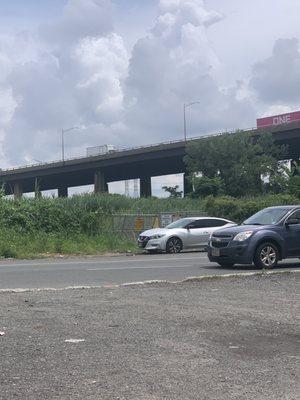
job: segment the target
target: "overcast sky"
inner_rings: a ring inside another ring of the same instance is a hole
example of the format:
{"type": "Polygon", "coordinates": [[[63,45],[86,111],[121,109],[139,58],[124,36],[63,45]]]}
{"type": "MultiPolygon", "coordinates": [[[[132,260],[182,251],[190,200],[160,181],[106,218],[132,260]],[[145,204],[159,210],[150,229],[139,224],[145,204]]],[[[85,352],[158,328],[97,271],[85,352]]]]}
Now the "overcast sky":
{"type": "Polygon", "coordinates": [[[86,147],[108,143],[121,147],[128,147],[178,139],[183,136],[182,121],[182,106],[184,102],[199,102],[187,110],[188,136],[195,136],[231,129],[255,126],[257,117],[300,109],[300,55],[299,50],[300,28],[300,0],[205,0],[4,0],[0,0],[0,113],[1,167],[61,158],[60,138],[62,129],[80,125],[83,129],[66,134],[66,157],[85,155],[86,147]]]}

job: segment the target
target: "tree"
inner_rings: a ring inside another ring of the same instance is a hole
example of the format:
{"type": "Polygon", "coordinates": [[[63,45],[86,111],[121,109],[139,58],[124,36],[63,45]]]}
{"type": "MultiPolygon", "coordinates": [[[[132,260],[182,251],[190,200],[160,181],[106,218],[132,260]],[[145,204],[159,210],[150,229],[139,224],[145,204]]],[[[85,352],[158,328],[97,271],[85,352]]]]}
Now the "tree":
{"type": "Polygon", "coordinates": [[[268,183],[267,188],[270,191],[274,193],[282,193],[284,192],[295,196],[300,198],[300,165],[294,160],[291,164],[290,169],[285,163],[281,163],[277,172],[278,173],[273,175],[268,183]]]}
{"type": "Polygon", "coordinates": [[[193,187],[193,191],[190,195],[194,198],[200,197],[215,196],[213,197],[218,196],[224,194],[224,186],[222,180],[218,177],[211,178],[205,177],[193,177],[192,179],[193,187]]]}
{"type": "Polygon", "coordinates": [[[175,185],[174,187],[170,186],[163,186],[162,189],[163,189],[171,195],[169,197],[175,198],[179,198],[182,197],[183,191],[178,191],[179,185],[175,185]]]}
{"type": "Polygon", "coordinates": [[[253,136],[247,132],[238,131],[231,134],[224,134],[195,141],[188,143],[184,160],[190,174],[201,173],[203,177],[213,179],[217,178],[221,180],[225,193],[232,196],[239,197],[249,194],[255,195],[263,192],[263,176],[271,176],[275,174],[278,168],[278,160],[284,157],[286,150],[285,146],[279,146],[275,145],[272,135],[268,133],[264,133],[257,136],[253,136]]]}

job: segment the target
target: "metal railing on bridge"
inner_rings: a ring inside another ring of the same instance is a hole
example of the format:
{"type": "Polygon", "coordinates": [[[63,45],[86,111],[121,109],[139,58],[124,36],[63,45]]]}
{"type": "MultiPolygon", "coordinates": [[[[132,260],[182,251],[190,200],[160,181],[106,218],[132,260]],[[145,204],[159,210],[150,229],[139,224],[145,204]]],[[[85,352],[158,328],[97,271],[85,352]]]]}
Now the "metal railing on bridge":
{"type": "MultiPolygon", "coordinates": [[[[45,166],[54,164],[65,163],[69,161],[72,161],[86,159],[93,159],[106,156],[109,154],[104,154],[103,155],[81,156],[69,158],[64,160],[65,161],[59,160],[55,160],[43,163],[44,162],[38,163],[28,164],[16,167],[11,167],[3,169],[0,169],[0,172],[12,171],[17,170],[22,168],[23,169],[41,166],[45,166]]],[[[164,145],[179,143],[184,143],[184,140],[169,140],[171,141],[166,141],[154,144],[149,145],[137,146],[125,148],[120,148],[113,153],[109,153],[111,154],[118,154],[124,152],[137,150],[142,149],[149,149],[164,145]]],[[[225,131],[194,137],[188,139],[187,141],[192,141],[206,138],[211,137],[219,136],[225,134],[230,134],[235,132],[238,130],[228,130],[230,131],[225,131]]],[[[247,132],[256,130],[258,128],[253,127],[240,130],[247,132]]]]}

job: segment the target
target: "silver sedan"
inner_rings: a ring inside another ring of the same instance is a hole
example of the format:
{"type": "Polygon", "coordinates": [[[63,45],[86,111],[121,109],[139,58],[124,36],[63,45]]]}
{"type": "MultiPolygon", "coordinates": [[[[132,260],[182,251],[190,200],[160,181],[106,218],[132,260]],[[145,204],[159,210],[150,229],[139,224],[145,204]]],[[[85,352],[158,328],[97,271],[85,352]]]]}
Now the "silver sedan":
{"type": "Polygon", "coordinates": [[[168,253],[178,253],[183,250],[190,249],[206,249],[211,233],[220,228],[229,227],[237,224],[223,218],[201,217],[195,217],[193,218],[183,218],[176,221],[163,228],[150,229],[141,233],[138,238],[138,243],[139,247],[144,249],[150,253],[152,253],[164,251],[168,253]]]}

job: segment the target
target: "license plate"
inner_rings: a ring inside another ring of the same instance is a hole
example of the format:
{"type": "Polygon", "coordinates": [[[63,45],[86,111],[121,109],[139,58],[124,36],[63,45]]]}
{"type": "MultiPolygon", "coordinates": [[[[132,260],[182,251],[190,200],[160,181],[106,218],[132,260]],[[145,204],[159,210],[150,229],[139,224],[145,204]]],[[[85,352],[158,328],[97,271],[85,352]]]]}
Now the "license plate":
{"type": "Polygon", "coordinates": [[[143,243],[142,242],[138,242],[138,246],[142,248],[143,247],[143,243]]]}
{"type": "Polygon", "coordinates": [[[212,251],[212,256],[220,256],[220,249],[217,249],[213,248],[212,251]]]}

